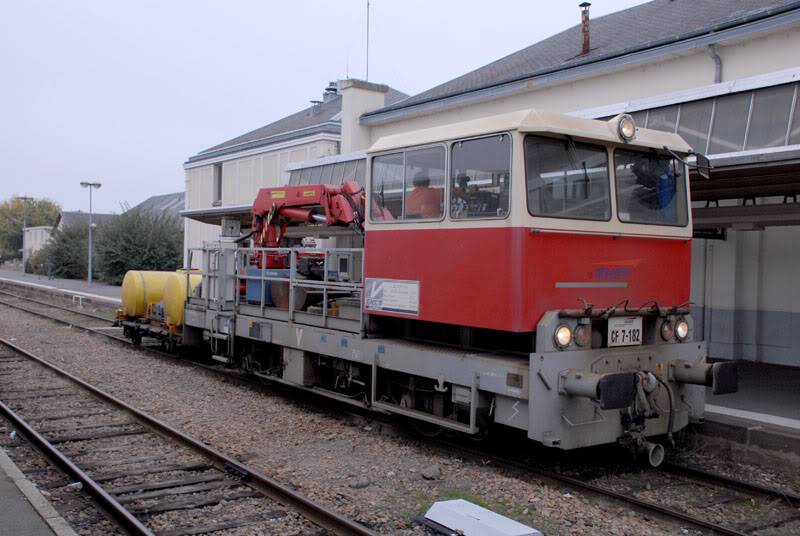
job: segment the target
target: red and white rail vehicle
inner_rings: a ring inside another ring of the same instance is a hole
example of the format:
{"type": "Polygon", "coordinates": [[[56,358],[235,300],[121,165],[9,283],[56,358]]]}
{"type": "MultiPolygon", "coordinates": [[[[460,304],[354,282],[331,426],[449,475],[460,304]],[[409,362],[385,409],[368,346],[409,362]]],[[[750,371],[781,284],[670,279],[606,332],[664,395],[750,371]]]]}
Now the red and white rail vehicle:
{"type": "Polygon", "coordinates": [[[721,393],[736,390],[736,370],[727,364],[706,364],[705,343],[695,340],[689,305],[692,226],[687,163],[691,148],[676,134],[637,128],[630,115],[599,121],[531,110],[414,131],[378,139],[367,155],[367,184],[289,186],[261,190],[253,206],[251,232],[242,236],[234,223],[227,237],[192,254],[203,275],[202,284],[186,299],[182,343],[210,345],[215,358],[258,375],[347,402],[471,434],[481,434],[499,425],[525,430],[530,439],[565,450],[618,441],[646,451],[657,464],[664,451],[647,438],[671,434],[702,415],[706,385],[721,393]]]}

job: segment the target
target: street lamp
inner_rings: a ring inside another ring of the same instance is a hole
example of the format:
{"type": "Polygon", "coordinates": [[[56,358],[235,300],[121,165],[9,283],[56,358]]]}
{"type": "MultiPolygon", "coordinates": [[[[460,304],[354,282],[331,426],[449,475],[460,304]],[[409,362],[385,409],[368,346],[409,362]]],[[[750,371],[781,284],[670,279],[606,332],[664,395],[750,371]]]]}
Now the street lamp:
{"type": "Polygon", "coordinates": [[[15,198],[23,202],[23,208],[22,231],[22,273],[26,274],[27,258],[25,244],[25,229],[27,225],[26,215],[27,205],[28,202],[33,200],[33,197],[23,196],[19,196],[15,198]]]}
{"type": "Polygon", "coordinates": [[[85,181],[80,183],[81,187],[89,189],[89,217],[88,240],[88,274],[87,283],[90,287],[92,283],[92,253],[93,249],[92,236],[93,227],[92,194],[92,190],[101,187],[101,183],[97,182],[89,182],[85,181]]]}

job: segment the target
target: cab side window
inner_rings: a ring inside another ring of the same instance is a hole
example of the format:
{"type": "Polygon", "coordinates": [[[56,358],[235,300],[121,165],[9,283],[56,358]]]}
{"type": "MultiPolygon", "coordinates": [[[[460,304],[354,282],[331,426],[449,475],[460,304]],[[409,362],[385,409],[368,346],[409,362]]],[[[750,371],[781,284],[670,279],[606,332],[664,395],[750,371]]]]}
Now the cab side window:
{"type": "Polygon", "coordinates": [[[438,146],[411,150],[403,152],[377,156],[372,161],[372,173],[370,199],[371,221],[421,220],[440,219],[444,212],[445,168],[445,147],[438,146]]]}
{"type": "Polygon", "coordinates": [[[475,218],[503,218],[509,213],[511,147],[511,139],[507,133],[483,138],[455,142],[451,148],[451,164],[450,181],[451,185],[450,206],[450,217],[454,219],[475,218]]]}
{"type": "Polygon", "coordinates": [[[443,214],[445,178],[445,152],[443,146],[406,151],[404,215],[405,219],[440,219],[443,214]]]}
{"type": "Polygon", "coordinates": [[[576,142],[569,139],[560,139],[535,136],[528,136],[525,141],[525,152],[527,200],[529,213],[534,216],[607,221],[611,218],[608,153],[605,146],[576,142]]]}

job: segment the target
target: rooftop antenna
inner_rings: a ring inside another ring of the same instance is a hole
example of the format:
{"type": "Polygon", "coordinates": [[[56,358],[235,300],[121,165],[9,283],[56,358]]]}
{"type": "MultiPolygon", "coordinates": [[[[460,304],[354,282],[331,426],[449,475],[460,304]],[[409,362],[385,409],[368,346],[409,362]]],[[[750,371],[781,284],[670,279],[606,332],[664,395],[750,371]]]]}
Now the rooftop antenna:
{"type": "Polygon", "coordinates": [[[370,80],[369,79],[369,37],[370,15],[370,0],[367,0],[367,8],[366,41],[366,81],[370,80]]]}

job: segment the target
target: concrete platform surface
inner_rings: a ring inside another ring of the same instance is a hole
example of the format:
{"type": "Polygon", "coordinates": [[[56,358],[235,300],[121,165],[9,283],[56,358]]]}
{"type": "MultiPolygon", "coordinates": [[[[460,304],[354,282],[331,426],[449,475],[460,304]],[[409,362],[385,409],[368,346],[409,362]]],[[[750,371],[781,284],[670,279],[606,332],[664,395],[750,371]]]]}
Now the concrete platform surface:
{"type": "MultiPolygon", "coordinates": [[[[708,389],[706,401],[708,405],[738,410],[755,414],[764,414],[795,421],[800,421],[800,368],[789,367],[744,361],[737,362],[739,374],[739,390],[736,394],[722,395],[714,395],[708,389]]],[[[741,417],[753,419],[753,415],[741,417]]],[[[787,426],[786,422],[781,424],[781,426],[787,426]]],[[[735,416],[735,412],[728,413],[735,416]]]]}
{"type": "Polygon", "coordinates": [[[788,367],[750,362],[738,362],[739,380],[739,392],[727,395],[714,395],[708,390],[705,411],[705,423],[700,430],[704,435],[728,440],[748,446],[800,456],[800,368],[788,367]]]}
{"type": "Polygon", "coordinates": [[[94,282],[90,287],[85,280],[60,279],[56,278],[51,279],[45,276],[30,274],[26,274],[19,271],[4,269],[0,269],[0,280],[8,280],[15,282],[23,283],[42,288],[49,288],[66,292],[84,295],[90,297],[97,297],[114,300],[118,302],[121,300],[121,287],[94,282]]]}
{"type": "Polygon", "coordinates": [[[34,485],[26,478],[2,449],[0,449],[0,536],[78,536],[70,526],[55,510],[34,485]]]}

